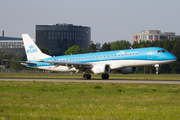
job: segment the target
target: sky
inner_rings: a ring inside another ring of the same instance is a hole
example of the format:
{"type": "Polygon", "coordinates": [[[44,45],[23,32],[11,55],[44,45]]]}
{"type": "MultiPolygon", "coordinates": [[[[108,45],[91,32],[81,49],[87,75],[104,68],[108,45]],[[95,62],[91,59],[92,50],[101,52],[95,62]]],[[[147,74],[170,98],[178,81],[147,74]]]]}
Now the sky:
{"type": "Polygon", "coordinates": [[[12,37],[21,37],[21,34],[28,33],[30,37],[35,38],[35,25],[44,25],[60,23],[64,23],[91,27],[91,40],[102,44],[106,42],[111,42],[119,40],[126,40],[132,42],[132,34],[139,33],[143,30],[161,30],[161,32],[174,32],[178,35],[180,35],[180,0],[0,0],[0,36],[2,35],[1,31],[5,30],[5,36],[12,37]]]}

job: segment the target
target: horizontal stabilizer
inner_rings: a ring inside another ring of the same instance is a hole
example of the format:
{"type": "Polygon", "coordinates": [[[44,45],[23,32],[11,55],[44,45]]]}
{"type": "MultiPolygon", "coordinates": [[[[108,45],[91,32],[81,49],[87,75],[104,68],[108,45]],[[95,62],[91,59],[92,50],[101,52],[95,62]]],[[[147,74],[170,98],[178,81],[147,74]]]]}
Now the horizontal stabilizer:
{"type": "Polygon", "coordinates": [[[16,62],[29,64],[36,65],[38,63],[35,63],[24,61],[12,60],[4,59],[4,61],[16,62]]]}

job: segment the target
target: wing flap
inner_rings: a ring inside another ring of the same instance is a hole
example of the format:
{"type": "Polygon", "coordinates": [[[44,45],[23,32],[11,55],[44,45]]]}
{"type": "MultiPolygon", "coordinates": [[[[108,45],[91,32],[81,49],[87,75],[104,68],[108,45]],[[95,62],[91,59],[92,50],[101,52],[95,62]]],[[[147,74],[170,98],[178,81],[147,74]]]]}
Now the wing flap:
{"type": "Polygon", "coordinates": [[[89,63],[85,63],[71,62],[63,62],[49,61],[37,61],[40,62],[49,63],[54,65],[58,65],[67,66],[80,67],[91,68],[93,65],[89,63]]]}

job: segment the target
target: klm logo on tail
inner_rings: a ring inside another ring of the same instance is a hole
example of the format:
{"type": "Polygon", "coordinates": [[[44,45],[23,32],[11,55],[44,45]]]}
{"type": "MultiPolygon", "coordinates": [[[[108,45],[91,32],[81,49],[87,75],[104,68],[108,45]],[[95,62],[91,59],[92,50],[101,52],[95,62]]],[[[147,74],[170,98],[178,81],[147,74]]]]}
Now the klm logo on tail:
{"type": "Polygon", "coordinates": [[[29,46],[29,49],[26,50],[27,53],[33,53],[37,52],[37,48],[35,49],[34,50],[34,45],[29,46]]]}

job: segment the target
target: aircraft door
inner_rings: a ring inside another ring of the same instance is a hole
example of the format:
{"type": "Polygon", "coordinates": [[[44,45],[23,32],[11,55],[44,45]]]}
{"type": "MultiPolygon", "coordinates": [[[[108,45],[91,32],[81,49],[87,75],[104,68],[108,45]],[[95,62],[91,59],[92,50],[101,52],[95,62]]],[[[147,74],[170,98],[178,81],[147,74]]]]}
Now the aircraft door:
{"type": "Polygon", "coordinates": [[[153,52],[154,51],[150,50],[148,52],[148,59],[152,59],[153,57],[153,52]]]}

